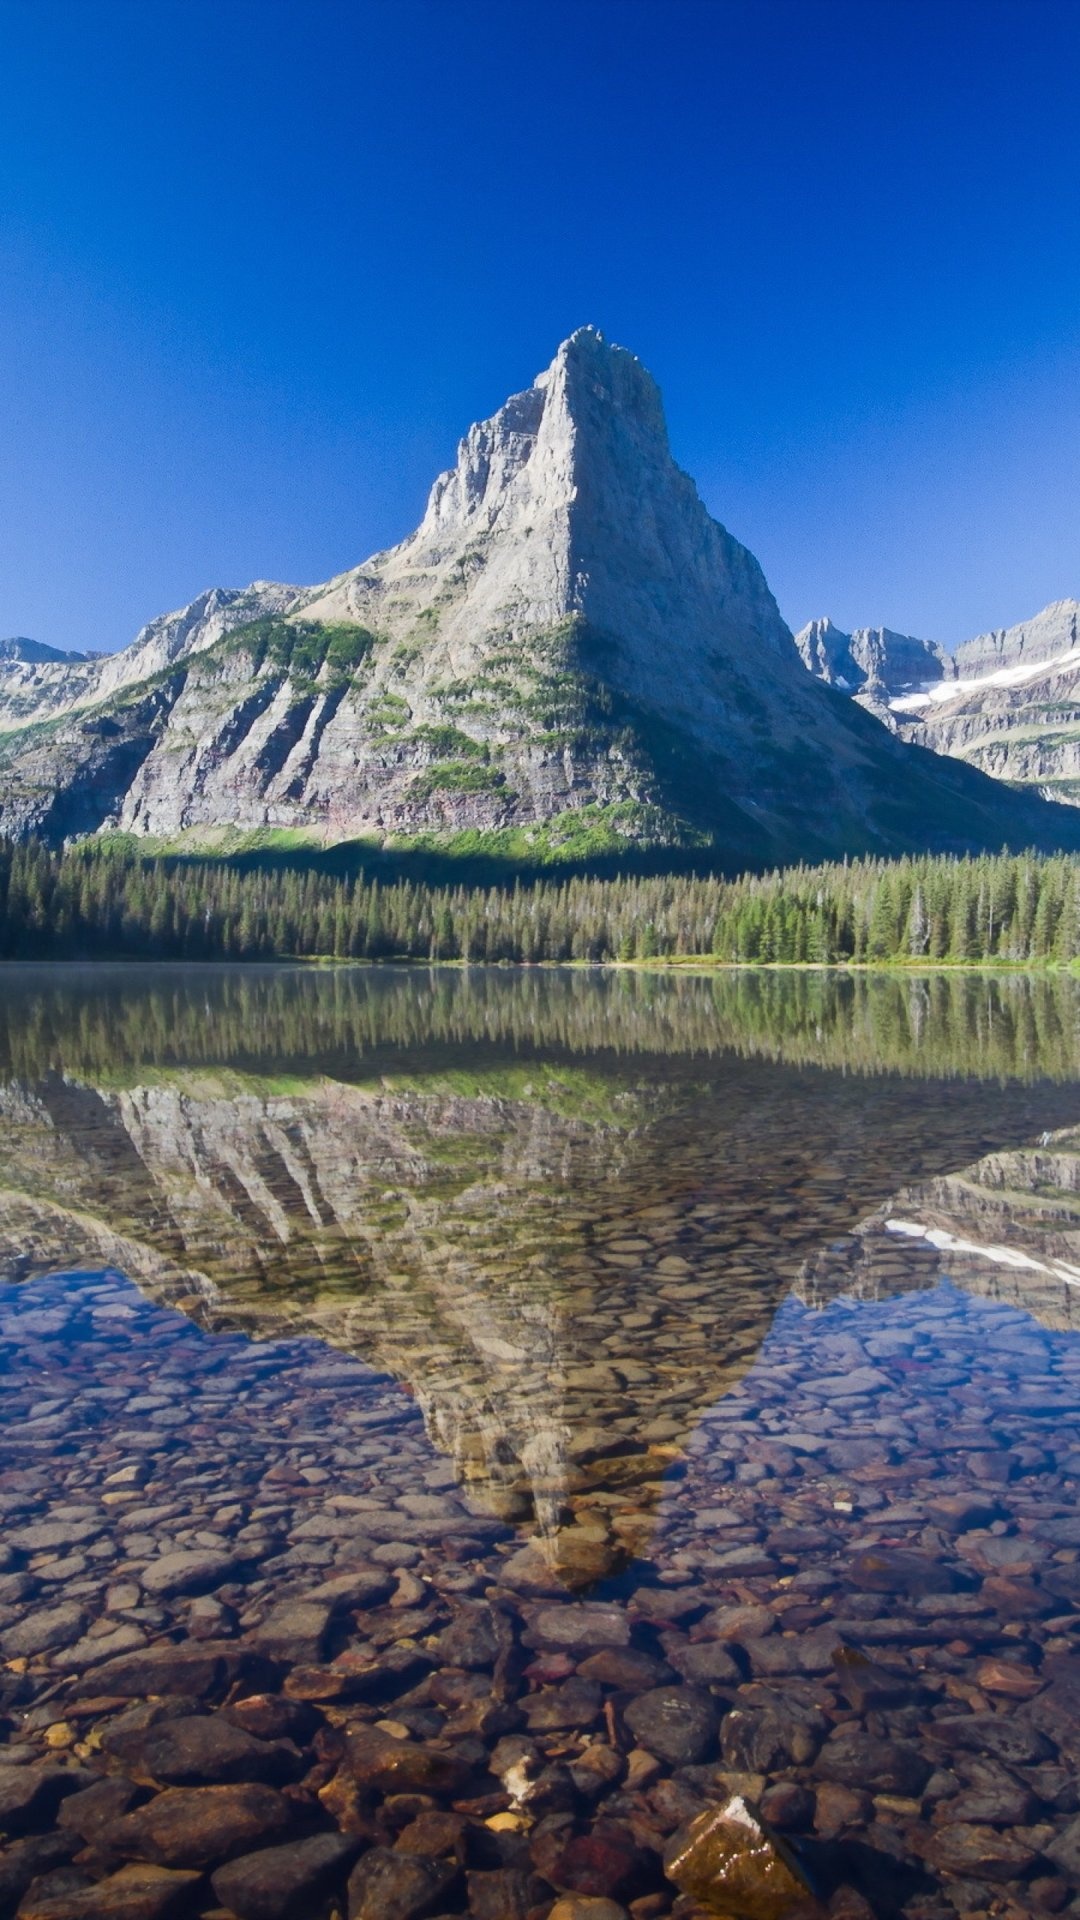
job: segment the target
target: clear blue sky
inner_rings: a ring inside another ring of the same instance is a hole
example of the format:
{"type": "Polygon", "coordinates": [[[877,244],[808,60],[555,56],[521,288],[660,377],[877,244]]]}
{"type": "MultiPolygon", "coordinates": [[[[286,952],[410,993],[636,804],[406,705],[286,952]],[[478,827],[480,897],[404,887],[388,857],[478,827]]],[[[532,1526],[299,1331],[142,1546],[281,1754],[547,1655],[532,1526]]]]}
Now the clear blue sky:
{"type": "Polygon", "coordinates": [[[840,623],[881,622],[951,642],[1080,591],[1080,4],[1071,0],[299,0],[0,0],[0,634],[22,632],[58,645],[117,647],[146,619],[214,583],[321,579],[406,534],[465,427],[529,381],[574,326],[591,322],[642,356],[664,389],[674,449],[716,515],[756,551],[791,624],[828,610],[840,623]]]}

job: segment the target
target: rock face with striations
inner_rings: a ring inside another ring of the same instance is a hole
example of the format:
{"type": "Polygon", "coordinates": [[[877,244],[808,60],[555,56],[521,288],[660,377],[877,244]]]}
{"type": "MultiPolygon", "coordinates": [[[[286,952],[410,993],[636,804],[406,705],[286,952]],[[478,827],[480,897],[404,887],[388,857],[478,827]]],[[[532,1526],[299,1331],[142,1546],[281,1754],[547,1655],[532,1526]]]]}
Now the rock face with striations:
{"type": "Polygon", "coordinates": [[[1032,789],[1048,799],[1080,804],[1080,601],[1062,600],[1012,628],[995,630],[963,643],[950,658],[931,642],[903,640],[882,630],[860,629],[848,639],[827,620],[813,621],[796,636],[796,645],[814,676],[849,693],[902,738],[961,760],[1002,781],[1032,789]],[[867,644],[878,636],[888,644],[880,667],[867,644]]]}
{"type": "Polygon", "coordinates": [[[953,755],[995,777],[1032,788],[1047,798],[1080,805],[1080,601],[1063,599],[1013,628],[993,631],[960,645],[954,657],[958,687],[954,698],[922,704],[906,718],[901,730],[910,738],[938,752],[953,755]]]}
{"type": "Polygon", "coordinates": [[[1063,599],[1049,605],[1033,617],[1010,628],[993,630],[963,643],[957,648],[954,658],[956,675],[961,679],[979,677],[1004,668],[1044,665],[1055,661],[1063,654],[1080,648],[1080,602],[1074,599],[1063,599]]]}
{"type": "Polygon", "coordinates": [[[658,388],[635,357],[586,328],[566,341],[545,373],[464,438],[455,467],[436,481],[421,525],[408,540],[329,582],[306,590],[266,583],[205,594],[189,608],[151,624],[124,653],[91,662],[14,663],[0,671],[0,832],[60,839],[110,828],[167,840],[286,828],[323,840],[488,834],[492,850],[598,854],[647,844],[707,848],[731,866],[867,850],[1073,843],[1080,830],[1072,815],[1009,794],[970,771],[903,747],[856,707],[807,675],[757,562],[708,512],[670,454],[658,388]]]}
{"type": "Polygon", "coordinates": [[[884,627],[855,629],[850,635],[840,631],[828,617],[812,621],[795,635],[795,645],[806,666],[815,677],[849,695],[884,719],[889,714],[889,701],[952,676],[954,669],[948,655],[935,643],[894,632],[884,627]]]}

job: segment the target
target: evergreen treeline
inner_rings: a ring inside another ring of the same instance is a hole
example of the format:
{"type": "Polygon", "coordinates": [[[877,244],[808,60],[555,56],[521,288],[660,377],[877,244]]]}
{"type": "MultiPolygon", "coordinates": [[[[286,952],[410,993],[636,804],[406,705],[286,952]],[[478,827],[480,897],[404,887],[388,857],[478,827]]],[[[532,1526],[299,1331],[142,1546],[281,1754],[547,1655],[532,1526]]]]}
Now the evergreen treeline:
{"type": "Polygon", "coordinates": [[[58,852],[32,842],[0,845],[0,955],[7,957],[254,959],[290,957],[538,962],[704,957],[735,963],[1068,962],[1080,957],[1080,863],[1068,856],[919,857],[786,870],[732,880],[697,876],[578,878],[486,889],[334,876],[309,870],[241,869],[224,861],[153,858],[89,841],[58,852]]]}

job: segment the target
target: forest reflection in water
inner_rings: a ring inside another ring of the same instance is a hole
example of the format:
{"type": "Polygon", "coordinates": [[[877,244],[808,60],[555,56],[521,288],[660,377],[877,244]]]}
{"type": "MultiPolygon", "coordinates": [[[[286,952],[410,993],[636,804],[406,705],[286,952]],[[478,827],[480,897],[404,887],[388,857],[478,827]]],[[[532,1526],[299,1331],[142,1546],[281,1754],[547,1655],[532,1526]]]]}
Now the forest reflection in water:
{"type": "Polygon", "coordinates": [[[598,1072],[614,1057],[655,1056],[708,1059],[726,1053],[788,1064],[944,1078],[1071,1079],[1080,1067],[1080,979],[1064,974],[950,971],[925,974],[798,969],[647,970],[360,967],[129,965],[0,967],[0,1072],[33,1080],[49,1069],[87,1078],[172,1066],[251,1069],[261,1073],[330,1071],[350,1078],[406,1067],[414,1051],[427,1067],[452,1061],[469,1068],[487,1057],[588,1055],[598,1072]]]}
{"type": "MultiPolygon", "coordinates": [[[[1012,1151],[1009,1180],[1046,1189],[1045,1162],[1025,1163],[1024,1144],[1080,1121],[1080,986],[1070,978],[952,974],[906,977],[739,971],[700,976],[502,970],[58,968],[45,975],[6,971],[0,996],[0,1271],[10,1280],[68,1268],[120,1268],[156,1303],[176,1305],[204,1328],[272,1339],[311,1334],[393,1376],[420,1402],[428,1433],[476,1502],[520,1528],[538,1562],[584,1587],[646,1551],[664,1480],[704,1413],[746,1373],[790,1289],[815,1301],[929,1283],[941,1262],[932,1239],[951,1203],[934,1184],[973,1162],[1012,1151]],[[914,1184],[906,1210],[938,1209],[900,1244],[884,1217],[858,1235],[851,1230],[914,1184]]],[[[964,1256],[976,1293],[1008,1283],[1055,1325],[1070,1325],[1071,1287],[1057,1267],[979,1264],[964,1256]]],[[[971,1181],[962,1194],[970,1242],[971,1181]]]]}

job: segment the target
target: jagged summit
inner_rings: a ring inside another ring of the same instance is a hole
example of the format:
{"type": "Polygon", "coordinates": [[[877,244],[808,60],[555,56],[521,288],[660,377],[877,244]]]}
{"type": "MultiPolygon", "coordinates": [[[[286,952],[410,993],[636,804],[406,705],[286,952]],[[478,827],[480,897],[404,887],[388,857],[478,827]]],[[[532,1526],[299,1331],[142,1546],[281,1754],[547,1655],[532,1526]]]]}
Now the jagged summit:
{"type": "Polygon", "coordinates": [[[810,622],[795,638],[806,667],[818,678],[847,692],[903,738],[939,753],[958,758],[1015,787],[1026,786],[1049,799],[1080,805],[1080,601],[1067,598],[1052,603],[1030,618],[1007,628],[991,630],[961,644],[951,657],[933,643],[896,636],[880,629],[860,629],[845,637],[829,620],[810,622]]]}
{"type": "Polygon", "coordinates": [[[811,621],[795,635],[795,645],[806,666],[818,678],[860,699],[862,703],[878,709],[895,697],[953,675],[953,663],[937,643],[902,634],[884,627],[861,627],[845,634],[827,617],[811,621]]]}
{"type": "MultiPolygon", "coordinates": [[[[614,417],[628,443],[620,451],[623,459],[648,453],[653,463],[671,459],[659,387],[640,362],[624,348],[608,343],[597,329],[586,326],[568,337],[529,389],[510,398],[490,419],[473,426],[459,445],[457,465],[434,481],[423,522],[406,549],[450,528],[494,525],[500,513],[533,504],[570,504],[590,454],[590,437],[604,439],[614,417]],[[519,476],[528,469],[528,481],[519,485],[519,476]]],[[[601,458],[614,450],[600,446],[595,451],[601,458]]]]}
{"type": "Polygon", "coordinates": [[[791,637],[754,557],[710,517],[691,480],[672,459],[659,388],[639,360],[592,329],[580,329],[561,345],[546,371],[461,440],[456,466],[436,478],[423,520],[413,536],[304,600],[308,618],[364,620],[400,632],[427,611],[437,612],[439,640],[458,665],[470,665],[491,632],[515,639],[525,632],[578,618],[598,634],[619,634],[620,656],[613,668],[624,691],[635,698],[657,690],[657,666],[679,653],[685,677],[662,697],[695,733],[719,717],[713,664],[720,648],[748,649],[750,670],[762,651],[791,668],[791,637]]]}
{"type": "Polygon", "coordinates": [[[795,636],[795,644],[807,668],[818,678],[831,685],[843,684],[844,677],[839,671],[840,664],[844,661],[850,647],[852,636],[841,631],[829,616],[822,616],[807,623],[795,636]]]}
{"type": "MultiPolygon", "coordinates": [[[[462,438],[455,464],[435,480],[421,524],[405,540],[324,584],[305,589],[271,583],[208,591],[186,608],[150,623],[124,653],[81,665],[12,663],[0,672],[0,831],[62,837],[109,828],[159,837],[279,828],[327,839],[477,836],[514,856],[614,853],[646,844],[695,848],[732,866],[871,849],[1058,843],[1080,829],[1068,813],[1016,800],[979,776],[901,746],[864,713],[807,674],[755,557],[712,517],[670,451],[659,388],[635,356],[588,326],[563,341],[547,369],[462,438]]],[[[880,654],[924,644],[881,632],[870,636],[862,678],[870,684],[880,654]]]]}

